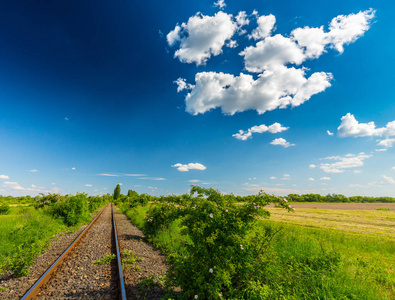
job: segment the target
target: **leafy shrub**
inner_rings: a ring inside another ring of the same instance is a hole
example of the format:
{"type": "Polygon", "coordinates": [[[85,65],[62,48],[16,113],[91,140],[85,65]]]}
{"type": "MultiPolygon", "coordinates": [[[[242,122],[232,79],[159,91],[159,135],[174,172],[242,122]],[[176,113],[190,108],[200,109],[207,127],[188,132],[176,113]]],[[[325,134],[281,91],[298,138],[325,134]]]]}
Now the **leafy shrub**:
{"type": "MultiPolygon", "coordinates": [[[[269,217],[269,212],[262,208],[273,202],[286,209],[293,210],[284,199],[268,195],[262,192],[255,197],[251,197],[245,205],[235,205],[235,196],[225,197],[214,189],[206,189],[194,186],[189,195],[184,195],[176,200],[176,204],[172,203],[166,203],[166,199],[160,199],[165,203],[155,206],[148,212],[144,228],[147,235],[153,235],[169,226],[175,219],[181,218],[182,233],[190,238],[189,242],[185,243],[186,255],[176,253],[172,255],[172,263],[168,271],[166,283],[168,287],[182,287],[181,299],[192,299],[196,296],[200,299],[218,299],[219,295],[226,298],[241,299],[246,296],[250,299],[260,299],[269,293],[270,289],[259,281],[265,266],[269,261],[269,250],[271,241],[278,231],[269,230],[254,233],[251,237],[257,217],[269,217]]],[[[169,201],[175,201],[173,196],[169,201]]]]}
{"type": "Polygon", "coordinates": [[[0,206],[0,215],[5,215],[10,213],[10,207],[8,205],[4,204],[0,206]]]}

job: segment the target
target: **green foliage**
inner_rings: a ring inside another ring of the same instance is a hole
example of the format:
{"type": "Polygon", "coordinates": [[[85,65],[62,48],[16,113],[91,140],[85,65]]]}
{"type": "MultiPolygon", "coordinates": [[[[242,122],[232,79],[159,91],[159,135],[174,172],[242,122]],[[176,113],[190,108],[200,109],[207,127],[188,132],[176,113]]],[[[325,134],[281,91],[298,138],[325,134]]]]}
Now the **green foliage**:
{"type": "Polygon", "coordinates": [[[66,228],[60,221],[55,219],[41,211],[32,211],[23,216],[19,215],[9,215],[0,218],[0,273],[9,270],[13,272],[15,277],[25,276],[29,274],[28,266],[32,265],[35,257],[41,253],[48,245],[54,234],[66,228]]]}
{"type": "Polygon", "coordinates": [[[256,286],[262,270],[267,261],[267,256],[271,241],[277,232],[267,231],[255,234],[252,238],[248,236],[254,228],[257,216],[268,217],[270,212],[262,208],[272,202],[291,211],[291,209],[283,199],[268,195],[263,192],[256,196],[251,198],[249,202],[243,205],[235,205],[235,196],[225,197],[214,189],[206,189],[193,186],[189,195],[184,195],[176,200],[173,196],[169,199],[161,199],[164,204],[157,205],[148,211],[144,228],[147,235],[152,236],[166,229],[176,219],[181,218],[181,233],[190,239],[184,244],[186,256],[176,252],[172,256],[172,262],[167,274],[167,285],[182,288],[181,299],[192,299],[196,295],[202,299],[210,299],[217,298],[220,293],[224,298],[232,297],[241,297],[252,281],[256,286]],[[170,202],[175,200],[176,204],[170,202]]]}
{"type": "Polygon", "coordinates": [[[318,194],[305,194],[301,195],[293,194],[289,194],[287,197],[288,200],[292,202],[318,202],[341,203],[395,203],[395,198],[389,197],[375,197],[359,196],[355,196],[347,197],[341,194],[329,194],[325,196],[318,194]]]}
{"type": "Polygon", "coordinates": [[[86,193],[79,193],[74,196],[70,196],[62,198],[57,202],[54,203],[46,209],[53,216],[62,218],[64,223],[68,226],[76,225],[76,224],[89,221],[91,218],[88,200],[86,193]]]}
{"type": "Polygon", "coordinates": [[[266,219],[268,215],[262,207],[270,201],[281,207],[287,206],[286,200],[262,193],[255,196],[240,197],[231,195],[221,195],[216,191],[194,187],[189,195],[162,197],[151,202],[150,206],[130,209],[125,212],[144,230],[149,240],[169,255],[171,266],[167,275],[166,288],[181,287],[182,291],[178,299],[194,299],[195,295],[200,299],[218,299],[220,294],[223,299],[377,299],[393,299],[395,295],[395,277],[393,273],[395,242],[385,237],[345,233],[341,231],[298,226],[273,222],[266,219]]]}
{"type": "Polygon", "coordinates": [[[0,215],[6,215],[10,213],[10,207],[8,205],[4,204],[0,206],[0,215]]]}
{"type": "Polygon", "coordinates": [[[92,265],[97,265],[110,264],[112,260],[116,259],[116,255],[114,254],[108,254],[108,255],[101,258],[95,261],[92,265]]]}
{"type": "Polygon", "coordinates": [[[121,191],[120,184],[117,184],[117,185],[114,190],[113,198],[114,200],[118,200],[119,199],[121,194],[120,195],[121,191]]]}
{"type": "Polygon", "coordinates": [[[378,208],[375,210],[384,211],[391,211],[391,209],[390,208],[382,207],[383,208],[378,208]]]}

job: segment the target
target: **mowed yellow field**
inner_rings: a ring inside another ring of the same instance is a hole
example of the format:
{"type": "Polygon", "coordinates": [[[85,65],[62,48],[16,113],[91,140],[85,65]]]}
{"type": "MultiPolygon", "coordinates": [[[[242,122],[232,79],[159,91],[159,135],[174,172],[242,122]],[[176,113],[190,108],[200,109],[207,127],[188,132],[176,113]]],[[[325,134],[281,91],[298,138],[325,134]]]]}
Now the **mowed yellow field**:
{"type": "Polygon", "coordinates": [[[271,214],[270,219],[274,221],[295,224],[304,226],[321,227],[348,231],[368,234],[381,235],[395,238],[395,203],[305,203],[290,203],[296,209],[294,213],[286,211],[280,208],[267,207],[271,214]],[[391,210],[376,210],[378,209],[388,208],[391,210]]]}

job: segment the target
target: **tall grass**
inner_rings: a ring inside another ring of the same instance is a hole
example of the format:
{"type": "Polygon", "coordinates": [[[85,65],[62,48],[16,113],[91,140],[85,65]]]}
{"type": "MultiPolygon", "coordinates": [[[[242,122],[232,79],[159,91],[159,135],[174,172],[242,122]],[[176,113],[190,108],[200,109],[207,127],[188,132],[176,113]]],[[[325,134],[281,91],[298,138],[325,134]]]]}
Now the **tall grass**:
{"type": "MultiPolygon", "coordinates": [[[[348,232],[340,230],[280,223],[267,220],[259,220],[254,231],[275,230],[282,228],[272,241],[271,245],[267,250],[267,261],[264,267],[264,275],[261,279],[261,283],[267,290],[267,299],[388,299],[395,299],[395,239],[390,237],[348,232]]],[[[149,239],[152,243],[166,253],[175,253],[185,255],[185,243],[190,243],[189,237],[181,235],[180,219],[172,222],[168,229],[159,231],[149,239]]],[[[146,207],[140,207],[126,212],[130,219],[139,227],[144,229],[146,207]]]]}

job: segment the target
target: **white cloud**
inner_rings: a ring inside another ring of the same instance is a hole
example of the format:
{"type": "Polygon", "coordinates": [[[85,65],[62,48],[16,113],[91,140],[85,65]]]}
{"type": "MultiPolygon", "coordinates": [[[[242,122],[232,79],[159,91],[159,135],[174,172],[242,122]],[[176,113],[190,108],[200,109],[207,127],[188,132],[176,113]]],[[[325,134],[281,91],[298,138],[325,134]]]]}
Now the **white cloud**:
{"type": "Polygon", "coordinates": [[[395,180],[391,177],[385,175],[381,176],[388,182],[392,184],[395,184],[395,180]]]}
{"type": "Polygon", "coordinates": [[[354,170],[353,173],[358,174],[362,173],[362,171],[360,170],[354,170]]]}
{"type": "Polygon", "coordinates": [[[176,167],[178,171],[184,172],[188,172],[190,170],[205,170],[206,168],[207,167],[199,163],[191,163],[183,165],[184,164],[178,163],[174,165],[172,165],[172,167],[176,167]]]}
{"type": "MultiPolygon", "coordinates": [[[[341,15],[333,19],[329,26],[329,31],[325,32],[323,26],[316,28],[295,28],[288,38],[280,34],[271,37],[276,18],[272,15],[258,17],[258,27],[249,36],[254,39],[262,39],[254,45],[246,47],[240,54],[244,59],[245,68],[248,72],[259,73],[256,79],[251,75],[242,73],[238,75],[213,72],[203,72],[195,74],[195,84],[187,84],[184,78],[178,79],[178,91],[185,89],[191,89],[185,97],[186,111],[194,115],[207,112],[212,109],[221,108],[223,113],[232,115],[237,112],[242,112],[248,110],[255,110],[260,114],[274,109],[299,106],[316,94],[331,86],[332,74],[325,72],[316,72],[307,77],[305,67],[297,68],[288,66],[289,64],[300,65],[308,59],[317,58],[324,53],[326,48],[334,48],[341,53],[345,44],[352,43],[368,30],[375,11],[369,10],[357,14],[341,15]]],[[[175,29],[167,35],[169,46],[179,42],[181,47],[174,54],[183,62],[194,62],[198,65],[204,63],[213,55],[220,55],[223,45],[235,46],[236,41],[230,40],[237,29],[241,35],[241,27],[250,23],[245,12],[241,12],[235,17],[219,11],[214,17],[205,16],[198,14],[190,18],[187,24],[177,25],[175,29]]],[[[259,16],[255,10],[252,15],[259,16]]]]}
{"type": "Polygon", "coordinates": [[[387,148],[383,148],[379,149],[375,149],[376,152],[382,152],[387,151],[387,148]]]}
{"type": "Polygon", "coordinates": [[[272,31],[274,30],[274,26],[276,21],[276,19],[274,15],[270,14],[271,15],[264,16],[260,16],[257,21],[258,25],[258,27],[252,31],[251,35],[247,36],[251,39],[258,40],[264,39],[269,36],[270,36],[272,31]]]}
{"type": "MultiPolygon", "coordinates": [[[[388,148],[392,147],[395,143],[395,121],[389,122],[387,123],[386,127],[377,128],[373,121],[366,123],[359,123],[356,119],[354,115],[348,113],[341,118],[341,123],[338,129],[338,137],[356,137],[379,136],[386,136],[386,138],[379,140],[377,145],[382,147],[388,148]]],[[[384,149],[379,149],[375,151],[384,151],[384,149]]]]}
{"type": "Polygon", "coordinates": [[[76,168],[74,167],[72,167],[72,170],[76,170],[76,168]]]}
{"type": "Polygon", "coordinates": [[[186,83],[186,79],[180,78],[179,78],[173,82],[176,83],[178,87],[177,88],[177,92],[179,92],[183,90],[189,90],[193,89],[194,86],[190,84],[188,84],[186,83]]]}
{"type": "Polygon", "coordinates": [[[104,173],[102,173],[104,174],[97,174],[100,176],[117,177],[120,175],[111,174],[104,173]]]}
{"type": "Polygon", "coordinates": [[[189,18],[188,22],[180,25],[176,25],[175,29],[167,35],[167,40],[170,47],[177,43],[181,43],[179,49],[175,52],[174,56],[178,58],[181,62],[192,63],[196,63],[196,65],[204,64],[212,55],[216,56],[222,53],[222,48],[225,44],[226,41],[231,39],[237,29],[237,25],[233,20],[233,16],[220,11],[213,16],[206,16],[199,13],[194,16],[189,18]]]}
{"type": "Polygon", "coordinates": [[[291,146],[295,146],[295,144],[292,144],[286,141],[286,140],[282,138],[278,138],[274,140],[269,144],[275,145],[279,145],[284,147],[287,148],[291,146]]]}
{"type": "Polygon", "coordinates": [[[10,178],[9,177],[8,175],[0,175],[0,179],[6,180],[10,178]]]}
{"type": "Polygon", "coordinates": [[[371,157],[371,155],[366,155],[366,154],[362,152],[356,155],[350,154],[348,154],[343,157],[339,156],[333,156],[325,158],[327,160],[334,160],[337,162],[333,163],[324,163],[320,164],[320,167],[324,172],[329,173],[343,173],[346,169],[350,168],[354,168],[363,166],[364,162],[362,162],[366,159],[371,157]]]}
{"type": "Polygon", "coordinates": [[[278,133],[286,130],[290,128],[288,127],[284,127],[279,123],[275,123],[269,126],[267,126],[263,124],[258,126],[254,126],[248,129],[247,131],[241,130],[240,129],[238,133],[231,135],[237,139],[245,141],[246,140],[251,137],[253,133],[264,133],[262,132],[278,133]]]}
{"type": "Polygon", "coordinates": [[[92,187],[92,185],[90,184],[85,184],[86,187],[92,187]]]}
{"type": "MultiPolygon", "coordinates": [[[[338,128],[338,137],[357,137],[376,136],[380,136],[384,134],[387,128],[376,128],[374,122],[364,123],[360,123],[355,119],[354,115],[348,113],[341,118],[341,124],[338,128]]],[[[395,120],[394,123],[395,126],[395,120]]]]}
{"type": "Polygon", "coordinates": [[[195,183],[202,182],[199,180],[195,179],[194,180],[190,180],[187,182],[195,183]]]}
{"type": "Polygon", "coordinates": [[[312,164],[311,165],[310,163],[309,168],[316,168],[316,165],[312,164]]]}
{"type": "Polygon", "coordinates": [[[277,178],[273,176],[269,178],[273,180],[276,179],[277,179],[277,178]]]}
{"type": "Polygon", "coordinates": [[[353,187],[362,188],[363,186],[359,184],[350,184],[349,187],[353,187]]]}
{"type": "Polygon", "coordinates": [[[25,189],[16,182],[12,182],[6,181],[3,184],[3,186],[10,188],[14,190],[23,190],[25,189]]]}
{"type": "Polygon", "coordinates": [[[238,25],[239,29],[244,26],[247,25],[249,25],[250,21],[247,16],[246,12],[241,10],[235,18],[238,25]]]}
{"type": "Polygon", "coordinates": [[[52,183],[50,184],[52,185],[56,185],[56,183],[54,182],[52,183]]]}
{"type": "Polygon", "coordinates": [[[395,143],[395,138],[387,138],[382,140],[376,145],[381,146],[383,146],[387,148],[388,148],[392,147],[395,143]]]}
{"type": "Polygon", "coordinates": [[[395,170],[395,166],[391,168],[393,169],[391,170],[395,170]]]}
{"type": "Polygon", "coordinates": [[[185,99],[186,105],[186,111],[195,115],[220,107],[223,113],[232,115],[238,112],[254,109],[260,114],[274,109],[299,106],[316,94],[323,91],[330,86],[331,74],[322,72],[312,74],[309,78],[305,78],[305,70],[280,66],[274,71],[266,71],[258,76],[256,80],[251,75],[242,73],[238,76],[224,73],[208,72],[200,72],[195,75],[195,86],[187,95],[185,99]]]}
{"type": "Polygon", "coordinates": [[[38,170],[36,169],[32,169],[27,171],[34,173],[38,172],[38,170]]]}
{"type": "Polygon", "coordinates": [[[36,187],[33,183],[31,186],[32,188],[36,188],[36,187]]]}
{"type": "Polygon", "coordinates": [[[349,44],[356,41],[360,37],[370,28],[370,24],[375,14],[375,10],[371,9],[355,14],[346,15],[340,15],[334,18],[331,22],[329,26],[330,30],[328,34],[328,38],[330,42],[330,46],[334,48],[341,53],[344,51],[343,44],[349,44]]]}
{"type": "Polygon", "coordinates": [[[321,177],[320,180],[331,180],[331,178],[329,177],[321,177]]]}
{"type": "Polygon", "coordinates": [[[279,66],[283,66],[289,63],[299,65],[303,62],[305,58],[302,50],[294,41],[279,34],[274,36],[268,37],[262,41],[260,41],[254,46],[250,46],[244,49],[239,55],[244,56],[245,67],[249,72],[260,73],[266,70],[272,70],[279,66]]]}
{"type": "Polygon", "coordinates": [[[157,177],[142,177],[137,179],[145,180],[149,180],[162,181],[166,180],[165,178],[157,177]]]}
{"type": "Polygon", "coordinates": [[[333,133],[328,130],[327,129],[327,133],[329,136],[333,136],[335,134],[333,133]]]}
{"type": "Polygon", "coordinates": [[[315,181],[315,179],[314,178],[310,178],[307,180],[311,181],[315,181]]]}
{"type": "Polygon", "coordinates": [[[214,2],[214,6],[219,7],[220,9],[224,9],[222,8],[226,7],[226,5],[225,0],[219,0],[216,2],[214,2]]]}

